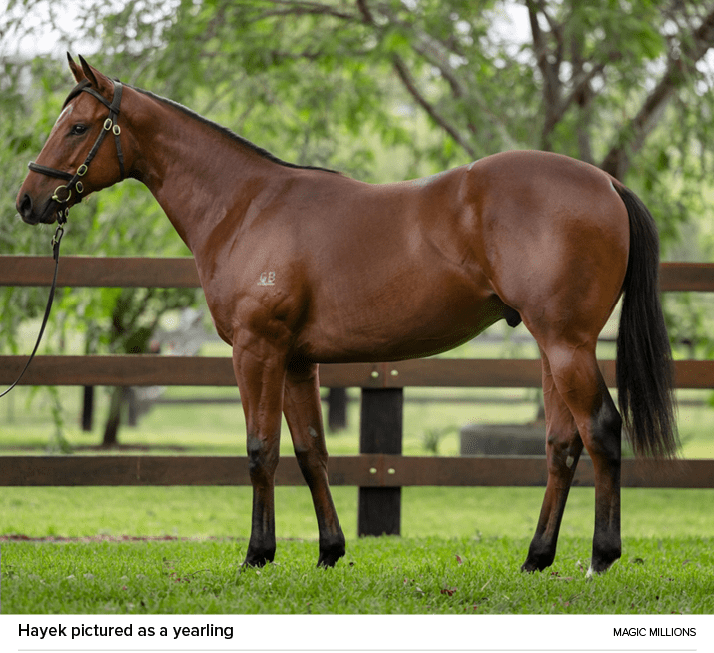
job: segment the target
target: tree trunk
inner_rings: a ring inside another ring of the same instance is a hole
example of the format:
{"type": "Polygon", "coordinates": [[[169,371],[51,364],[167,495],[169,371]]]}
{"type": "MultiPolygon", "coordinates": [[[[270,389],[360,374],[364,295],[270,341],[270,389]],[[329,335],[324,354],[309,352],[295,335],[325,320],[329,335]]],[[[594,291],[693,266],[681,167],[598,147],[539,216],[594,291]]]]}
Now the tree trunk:
{"type": "Polygon", "coordinates": [[[105,427],[102,446],[107,448],[116,446],[118,443],[118,435],[121,419],[121,411],[124,394],[124,387],[117,386],[112,388],[109,411],[105,427]]]}

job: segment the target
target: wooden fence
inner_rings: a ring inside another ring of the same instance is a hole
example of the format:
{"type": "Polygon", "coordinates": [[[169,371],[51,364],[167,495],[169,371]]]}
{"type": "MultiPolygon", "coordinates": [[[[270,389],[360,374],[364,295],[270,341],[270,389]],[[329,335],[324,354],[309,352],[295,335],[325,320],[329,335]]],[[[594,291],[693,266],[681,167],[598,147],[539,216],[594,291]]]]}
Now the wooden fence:
{"type": "MultiPolygon", "coordinates": [[[[330,480],[333,485],[359,486],[358,530],[360,534],[399,534],[402,486],[543,486],[548,476],[543,457],[402,457],[403,387],[541,387],[540,361],[528,359],[428,359],[372,364],[321,365],[321,385],[328,387],[361,387],[360,455],[331,457],[330,480]]],[[[111,456],[0,456],[0,486],[147,485],[249,485],[246,457],[111,456]]],[[[117,355],[62,356],[37,356],[21,383],[27,385],[98,385],[121,386],[175,385],[235,386],[235,381],[230,357],[127,356],[117,355]]],[[[193,258],[162,259],[64,257],[60,264],[58,286],[109,287],[199,287],[193,258]]],[[[626,487],[714,488],[714,460],[684,460],[660,462],[624,459],[621,480],[626,487]]],[[[50,286],[54,263],[50,257],[0,256],[0,286],[50,286]]],[[[661,269],[661,291],[714,292],[714,264],[664,263],[661,269]]],[[[714,388],[714,361],[683,360],[675,362],[675,381],[678,388],[714,388]]],[[[24,365],[26,356],[1,355],[0,360],[0,385],[12,383],[24,365]]],[[[278,484],[297,485],[303,482],[296,461],[291,457],[282,460],[276,476],[278,484]]],[[[593,466],[586,457],[579,463],[574,485],[593,485],[593,466]]],[[[608,386],[615,386],[614,361],[600,362],[608,386]]]]}

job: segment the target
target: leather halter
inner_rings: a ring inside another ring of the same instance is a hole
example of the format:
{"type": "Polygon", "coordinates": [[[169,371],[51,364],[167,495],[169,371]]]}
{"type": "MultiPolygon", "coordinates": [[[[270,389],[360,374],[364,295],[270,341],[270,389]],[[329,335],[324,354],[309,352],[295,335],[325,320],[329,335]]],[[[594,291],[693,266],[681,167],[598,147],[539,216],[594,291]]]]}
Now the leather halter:
{"type": "Polygon", "coordinates": [[[64,230],[63,226],[67,220],[69,208],[63,208],[68,202],[74,189],[81,201],[81,194],[84,190],[81,178],[87,173],[88,167],[110,129],[114,134],[119,162],[121,179],[125,177],[124,163],[120,140],[120,128],[117,121],[122,94],[122,84],[118,81],[114,81],[114,94],[111,104],[94,90],[88,87],[90,82],[85,79],[77,85],[69,95],[63,106],[65,106],[82,91],[89,93],[110,109],[109,115],[105,121],[101,132],[83,163],[79,167],[74,175],[56,169],[30,162],[28,166],[31,171],[57,178],[67,180],[68,184],[58,186],[51,198],[60,204],[57,220],[58,226],[52,241],[53,257],[55,261],[54,275],[48,300],[40,329],[34,348],[18,378],[7,389],[0,393],[0,397],[9,393],[20,381],[29,367],[39,347],[50,313],[56,289],[59,263],[60,244],[64,230]],[[62,189],[68,192],[64,199],[60,198],[58,194],[62,189]]]}
{"type": "MultiPolygon", "coordinates": [[[[73,175],[67,172],[30,162],[27,166],[31,171],[57,178],[66,180],[67,184],[58,186],[51,198],[61,205],[67,205],[74,189],[77,193],[78,201],[82,199],[81,195],[84,189],[81,179],[88,172],[88,167],[109,131],[114,134],[119,163],[121,179],[125,178],[124,159],[120,139],[121,130],[117,122],[120,109],[123,87],[122,83],[117,80],[114,81],[114,92],[111,104],[96,91],[89,87],[90,82],[85,79],[72,91],[65,102],[64,106],[81,92],[87,92],[109,108],[109,114],[104,122],[102,130],[86,158],[73,175]],[[66,197],[62,198],[58,193],[66,191],[66,197]]],[[[58,220],[61,224],[65,222],[69,209],[60,208],[58,220]]]]}

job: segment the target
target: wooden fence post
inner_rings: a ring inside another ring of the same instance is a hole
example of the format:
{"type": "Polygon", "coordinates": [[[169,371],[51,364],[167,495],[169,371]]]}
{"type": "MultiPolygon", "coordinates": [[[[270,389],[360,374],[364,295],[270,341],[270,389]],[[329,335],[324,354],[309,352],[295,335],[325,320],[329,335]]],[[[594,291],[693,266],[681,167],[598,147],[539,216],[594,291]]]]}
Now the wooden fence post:
{"type": "MultiPolygon", "coordinates": [[[[403,388],[363,388],[361,394],[360,443],[360,453],[402,454],[403,414],[403,388]]],[[[401,501],[401,487],[360,487],[358,506],[358,535],[400,535],[401,501]]]]}
{"type": "Polygon", "coordinates": [[[91,432],[93,427],[94,403],[94,386],[83,386],[83,401],[82,424],[82,430],[86,432],[91,432]]]}
{"type": "Polygon", "coordinates": [[[347,424],[347,389],[343,387],[329,389],[327,400],[328,406],[328,424],[329,432],[334,433],[346,428],[347,424]]]}

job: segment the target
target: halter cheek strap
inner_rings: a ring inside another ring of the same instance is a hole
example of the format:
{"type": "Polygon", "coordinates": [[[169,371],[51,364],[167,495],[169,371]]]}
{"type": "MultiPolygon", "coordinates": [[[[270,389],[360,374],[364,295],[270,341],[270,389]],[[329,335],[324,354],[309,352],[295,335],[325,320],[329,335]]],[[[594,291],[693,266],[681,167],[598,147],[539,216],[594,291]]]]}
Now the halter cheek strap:
{"type": "MultiPolygon", "coordinates": [[[[74,175],[66,172],[31,162],[27,167],[32,171],[52,177],[66,180],[68,184],[58,186],[52,198],[61,205],[66,205],[69,201],[73,188],[77,193],[80,202],[83,189],[81,179],[87,172],[89,165],[93,159],[107,134],[111,130],[115,138],[120,169],[121,179],[125,177],[124,163],[120,140],[120,128],[117,122],[122,93],[122,83],[114,81],[114,95],[111,103],[104,99],[99,93],[88,87],[89,81],[83,80],[70,94],[65,102],[65,105],[82,91],[89,93],[110,109],[109,115],[105,121],[101,132],[82,165],[77,170],[74,175]],[[60,198],[58,194],[63,189],[68,192],[65,198],[60,198]]],[[[56,289],[59,261],[59,249],[69,209],[60,208],[58,212],[58,227],[52,240],[53,256],[55,263],[54,275],[49,296],[42,323],[34,348],[25,366],[18,377],[12,385],[0,394],[0,398],[10,392],[19,382],[29,367],[39,347],[50,313],[56,289]]]]}
{"type": "MultiPolygon", "coordinates": [[[[119,163],[121,181],[125,178],[124,160],[120,138],[121,129],[117,122],[122,97],[123,85],[118,81],[114,81],[114,91],[113,98],[111,103],[89,86],[88,80],[83,80],[71,94],[65,104],[81,92],[87,92],[109,108],[109,114],[98,137],[83,163],[78,168],[74,175],[70,173],[31,162],[27,165],[31,171],[67,181],[67,184],[58,186],[53,195],[52,199],[62,205],[69,203],[73,190],[75,190],[80,202],[84,188],[81,179],[87,173],[89,165],[93,159],[107,134],[111,131],[114,135],[119,163]],[[60,197],[60,192],[66,192],[66,197],[60,197]]],[[[60,218],[66,218],[67,210],[60,209],[60,218]]]]}

